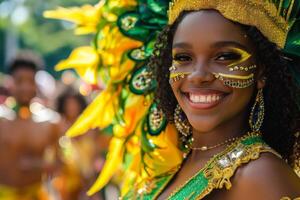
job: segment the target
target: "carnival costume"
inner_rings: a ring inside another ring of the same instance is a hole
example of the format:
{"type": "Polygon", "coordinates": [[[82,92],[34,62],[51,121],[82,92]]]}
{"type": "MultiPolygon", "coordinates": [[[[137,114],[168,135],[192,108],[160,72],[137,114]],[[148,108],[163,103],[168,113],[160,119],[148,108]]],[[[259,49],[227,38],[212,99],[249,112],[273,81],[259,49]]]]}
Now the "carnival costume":
{"type": "MultiPolygon", "coordinates": [[[[108,0],[101,1],[95,6],[86,5],[81,8],[60,9],[45,12],[45,17],[63,19],[72,21],[77,24],[76,33],[81,34],[92,33],[96,34],[92,46],[80,47],[74,50],[68,59],[61,62],[55,67],[59,70],[74,68],[83,79],[92,83],[96,83],[99,77],[106,83],[106,88],[90,105],[83,114],[67,133],[70,136],[77,136],[92,128],[98,127],[102,129],[109,127],[113,130],[114,137],[111,142],[105,166],[94,186],[90,190],[87,194],[93,194],[104,186],[118,170],[123,175],[120,183],[121,195],[124,199],[155,199],[164,189],[180,167],[189,148],[177,144],[188,144],[189,140],[181,142],[183,130],[187,127],[168,123],[163,112],[158,109],[153,95],[156,83],[151,70],[147,69],[147,62],[151,55],[160,52],[153,52],[156,37],[165,25],[172,25],[182,11],[195,11],[203,9],[216,9],[227,19],[247,25],[255,26],[271,41],[275,43],[288,55],[292,57],[300,57],[300,2],[295,0],[175,0],[171,2],[167,1],[143,0],[108,0]]],[[[263,121],[255,117],[253,131],[229,144],[225,150],[215,156],[194,176],[185,184],[171,195],[168,199],[200,199],[206,196],[214,189],[231,188],[230,179],[238,167],[259,157],[260,153],[270,152],[280,156],[263,141],[258,129],[263,121]]],[[[229,86],[245,87],[254,81],[250,81],[242,84],[234,82],[228,82],[229,86]]],[[[176,74],[169,79],[171,83],[186,74],[176,74]]],[[[296,80],[300,83],[298,70],[291,68],[296,80]]],[[[216,78],[222,79],[222,74],[217,74],[216,78]]],[[[262,98],[258,95],[257,102],[261,102],[262,98]]],[[[176,119],[181,119],[179,114],[176,119]]],[[[252,112],[258,111],[254,108],[252,112]]],[[[170,71],[174,70],[171,66],[170,71]]]]}

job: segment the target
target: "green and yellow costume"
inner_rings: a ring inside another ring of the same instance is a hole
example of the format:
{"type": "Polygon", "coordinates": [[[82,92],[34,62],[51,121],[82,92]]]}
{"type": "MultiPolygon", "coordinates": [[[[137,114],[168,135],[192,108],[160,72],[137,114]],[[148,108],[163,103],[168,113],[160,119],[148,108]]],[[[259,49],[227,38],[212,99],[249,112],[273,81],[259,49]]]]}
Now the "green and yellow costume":
{"type": "MultiPolygon", "coordinates": [[[[244,24],[255,26],[271,41],[277,44],[284,52],[292,57],[300,57],[300,1],[292,0],[175,0],[171,2],[162,0],[103,0],[94,6],[87,5],[80,8],[58,8],[57,10],[44,12],[46,17],[68,20],[77,24],[76,33],[81,34],[91,33],[95,35],[92,45],[75,49],[69,58],[59,63],[56,67],[59,70],[74,68],[81,77],[90,83],[96,83],[99,77],[105,82],[106,88],[90,105],[83,114],[66,134],[70,136],[75,136],[85,133],[88,129],[98,127],[102,129],[109,128],[113,131],[114,136],[111,142],[105,166],[94,186],[88,191],[90,195],[98,191],[117,173],[123,175],[120,183],[121,195],[124,199],[155,199],[179,168],[184,159],[185,151],[179,147],[178,134],[174,126],[168,123],[162,111],[157,108],[153,95],[156,84],[152,73],[147,67],[147,62],[151,55],[160,52],[153,52],[156,37],[165,25],[173,23],[183,10],[194,11],[205,9],[213,9],[217,10],[228,19],[244,24]]],[[[275,152],[266,145],[258,135],[252,133],[229,146],[226,150],[217,155],[186,184],[180,189],[173,193],[170,199],[182,199],[188,195],[189,199],[200,199],[210,193],[214,189],[231,188],[230,178],[239,166],[259,157],[260,153],[267,152],[275,152]]],[[[291,66],[291,70],[300,84],[300,77],[299,72],[291,66]]]]}
{"type": "MultiPolygon", "coordinates": [[[[262,139],[260,134],[250,133],[232,144],[223,151],[215,156],[201,169],[190,179],[174,192],[171,195],[168,199],[173,200],[190,199],[188,200],[198,199],[202,199],[214,189],[221,189],[223,188],[230,189],[232,185],[231,184],[230,179],[234,174],[237,168],[244,164],[256,159],[259,158],[260,154],[266,152],[272,153],[280,157],[277,153],[268,146],[262,139]]],[[[171,171],[168,173],[146,181],[141,185],[137,184],[136,189],[134,189],[125,195],[124,199],[155,199],[162,192],[164,188],[176,173],[171,171]]]]}

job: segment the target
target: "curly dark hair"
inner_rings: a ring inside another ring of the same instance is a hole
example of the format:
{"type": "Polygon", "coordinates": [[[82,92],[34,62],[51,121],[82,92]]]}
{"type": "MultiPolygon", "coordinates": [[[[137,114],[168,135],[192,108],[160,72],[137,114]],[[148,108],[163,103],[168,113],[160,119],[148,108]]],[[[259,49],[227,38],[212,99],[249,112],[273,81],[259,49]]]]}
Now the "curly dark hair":
{"type": "Polygon", "coordinates": [[[10,74],[12,74],[19,69],[28,69],[34,71],[32,72],[36,72],[44,67],[44,62],[41,57],[37,54],[29,50],[25,50],[21,52],[20,52],[9,62],[7,67],[9,75],[10,74]]]}
{"type": "MultiPolygon", "coordinates": [[[[264,140],[274,149],[293,167],[300,167],[300,144],[300,137],[296,136],[300,129],[299,119],[300,111],[299,107],[300,99],[300,88],[296,83],[293,77],[290,69],[293,61],[287,58],[279,48],[275,44],[271,42],[255,27],[251,26],[241,25],[247,35],[256,47],[256,61],[259,66],[264,66],[263,75],[267,79],[264,91],[266,115],[264,121],[262,129],[264,140]]],[[[158,37],[155,47],[153,55],[148,65],[150,70],[157,81],[158,85],[156,92],[156,97],[159,107],[163,110],[167,117],[168,121],[173,122],[173,113],[177,103],[176,99],[169,83],[169,68],[172,64],[172,45],[174,34],[179,24],[182,20],[189,12],[183,12],[172,25],[167,25],[158,37]]]]}
{"type": "Polygon", "coordinates": [[[65,106],[66,103],[69,98],[74,98],[78,103],[80,107],[80,113],[84,111],[84,110],[87,106],[87,102],[85,98],[80,94],[76,92],[71,88],[67,88],[57,99],[56,106],[56,110],[61,114],[66,114],[65,111],[65,106]]]}

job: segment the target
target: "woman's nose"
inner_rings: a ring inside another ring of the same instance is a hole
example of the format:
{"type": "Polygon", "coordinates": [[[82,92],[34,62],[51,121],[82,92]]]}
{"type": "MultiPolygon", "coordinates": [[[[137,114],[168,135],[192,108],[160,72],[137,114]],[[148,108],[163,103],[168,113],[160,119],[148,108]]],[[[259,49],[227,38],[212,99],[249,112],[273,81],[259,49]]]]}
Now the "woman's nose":
{"type": "Polygon", "coordinates": [[[215,79],[214,75],[210,72],[208,65],[209,64],[203,63],[199,63],[193,67],[193,70],[188,77],[188,80],[192,82],[197,84],[205,82],[210,82],[214,80],[215,79]]]}

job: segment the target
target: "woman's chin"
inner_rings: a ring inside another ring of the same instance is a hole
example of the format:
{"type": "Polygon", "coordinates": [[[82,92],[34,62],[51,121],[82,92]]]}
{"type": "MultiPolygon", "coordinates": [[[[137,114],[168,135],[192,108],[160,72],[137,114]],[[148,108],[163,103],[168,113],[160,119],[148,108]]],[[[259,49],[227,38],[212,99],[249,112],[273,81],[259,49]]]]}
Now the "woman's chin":
{"type": "Polygon", "coordinates": [[[198,121],[191,121],[190,123],[194,131],[203,133],[207,133],[212,131],[219,125],[216,123],[200,122],[198,121]]]}

